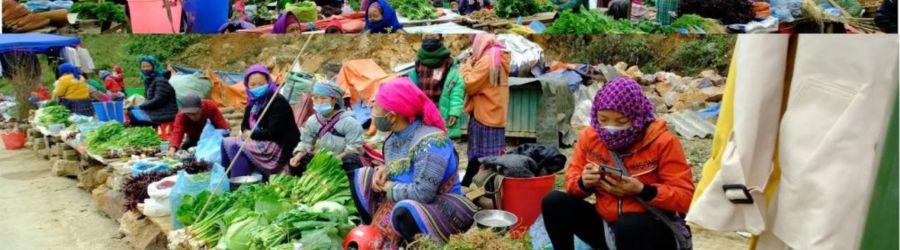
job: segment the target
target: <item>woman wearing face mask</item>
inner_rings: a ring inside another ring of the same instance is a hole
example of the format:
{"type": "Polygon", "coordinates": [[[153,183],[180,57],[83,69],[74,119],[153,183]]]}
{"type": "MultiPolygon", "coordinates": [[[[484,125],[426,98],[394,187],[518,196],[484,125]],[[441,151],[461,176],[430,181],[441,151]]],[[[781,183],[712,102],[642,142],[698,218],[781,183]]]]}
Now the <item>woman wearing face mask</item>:
{"type": "Polygon", "coordinates": [[[378,228],[386,238],[390,247],[395,247],[402,242],[412,242],[417,234],[425,234],[438,243],[445,243],[451,234],[463,232],[471,226],[476,207],[462,194],[457,175],[458,158],[451,140],[447,137],[444,122],[437,109],[427,96],[406,78],[399,78],[383,84],[379,87],[373,109],[375,126],[381,131],[392,132],[384,143],[383,149],[386,164],[377,168],[366,167],[355,170],[351,179],[354,200],[364,222],[378,228]]]}
{"type": "Polygon", "coordinates": [[[468,131],[469,145],[467,154],[469,162],[461,185],[468,187],[480,168],[479,158],[500,155],[506,150],[505,135],[505,127],[507,123],[507,114],[509,99],[509,86],[508,81],[511,65],[511,56],[500,43],[493,34],[478,34],[473,38],[472,57],[463,62],[460,70],[465,83],[465,93],[468,98],[464,105],[464,112],[470,113],[470,118],[468,131]]]}
{"type": "Polygon", "coordinates": [[[168,81],[167,72],[160,63],[154,56],[142,56],[139,60],[141,64],[141,77],[144,81],[145,93],[145,101],[137,107],[133,107],[128,113],[131,126],[156,126],[160,124],[173,121],[176,115],[178,110],[175,91],[168,81]]]}
{"type": "Polygon", "coordinates": [[[300,134],[294,119],[293,112],[287,99],[277,93],[277,88],[265,66],[258,64],[252,66],[245,72],[243,84],[247,92],[247,102],[241,127],[243,132],[239,138],[225,138],[223,142],[222,155],[222,166],[227,166],[237,157],[233,167],[229,173],[230,177],[251,175],[256,171],[260,171],[266,181],[271,174],[287,174],[292,150],[298,145],[300,134]],[[263,112],[271,99],[271,105],[263,117],[263,112]],[[243,143],[247,143],[242,151],[238,154],[240,148],[243,143]]]}
{"type": "Polygon", "coordinates": [[[649,213],[635,198],[640,198],[675,221],[675,213],[687,213],[694,191],[691,170],[677,137],[668,130],[665,122],[654,117],[652,103],[643,95],[637,82],[626,78],[619,78],[610,82],[595,97],[591,117],[591,127],[583,131],[577,143],[566,174],[566,192],[553,191],[543,198],[542,211],[546,229],[555,249],[573,249],[573,236],[576,235],[594,248],[603,249],[608,245],[604,237],[614,235],[616,249],[675,249],[675,240],[672,231],[662,222],[649,213]],[[618,169],[613,152],[622,160],[626,175],[608,169],[618,169]],[[596,204],[591,204],[583,199],[590,195],[596,196],[596,204]]]}
{"type": "Polygon", "coordinates": [[[386,0],[378,0],[376,1],[372,1],[365,5],[365,32],[370,33],[392,33],[402,31],[403,25],[400,23],[396,13],[386,0]]]}
{"type": "Polygon", "coordinates": [[[59,104],[67,108],[77,114],[85,116],[93,116],[94,112],[91,101],[90,89],[87,83],[87,79],[82,74],[78,68],[69,63],[63,63],[58,68],[58,72],[59,77],[53,93],[59,100],[59,104]]]}
{"type": "Polygon", "coordinates": [[[302,158],[307,155],[321,149],[329,150],[340,158],[347,154],[358,154],[362,153],[363,135],[362,125],[354,118],[353,113],[345,110],[343,99],[344,93],[340,86],[330,82],[321,82],[314,85],[312,92],[312,98],[316,114],[308,118],[301,133],[300,142],[294,150],[294,156],[291,160],[291,167],[298,167],[302,158]]]}
{"type": "Polygon", "coordinates": [[[465,95],[464,89],[465,83],[460,75],[456,62],[451,56],[449,49],[442,42],[442,35],[438,34],[430,34],[425,36],[421,47],[418,52],[415,68],[409,75],[410,80],[420,88],[438,108],[446,124],[449,136],[453,139],[461,137],[459,118],[462,112],[465,95]]]}

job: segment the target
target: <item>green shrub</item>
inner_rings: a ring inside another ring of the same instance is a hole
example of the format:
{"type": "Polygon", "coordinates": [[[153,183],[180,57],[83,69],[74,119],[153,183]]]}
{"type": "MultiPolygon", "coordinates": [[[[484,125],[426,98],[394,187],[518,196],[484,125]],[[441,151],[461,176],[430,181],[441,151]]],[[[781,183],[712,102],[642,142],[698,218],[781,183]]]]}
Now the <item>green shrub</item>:
{"type": "Polygon", "coordinates": [[[724,35],[719,36],[709,36],[686,42],[678,45],[668,60],[668,69],[683,75],[694,75],[705,69],[715,69],[719,72],[725,72],[728,66],[734,43],[734,38],[724,35]]]}
{"type": "Polygon", "coordinates": [[[191,45],[200,41],[205,37],[198,35],[179,34],[177,35],[137,35],[131,36],[127,45],[128,54],[133,55],[152,55],[156,57],[161,61],[164,62],[168,59],[173,57],[186,49],[191,45]]]}

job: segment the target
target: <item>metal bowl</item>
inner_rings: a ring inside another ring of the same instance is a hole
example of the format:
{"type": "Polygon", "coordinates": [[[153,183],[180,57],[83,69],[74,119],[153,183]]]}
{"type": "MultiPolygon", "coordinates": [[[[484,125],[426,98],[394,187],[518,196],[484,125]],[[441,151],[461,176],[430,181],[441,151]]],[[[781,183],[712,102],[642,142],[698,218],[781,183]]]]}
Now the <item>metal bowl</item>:
{"type": "Polygon", "coordinates": [[[261,182],[262,180],[262,176],[258,174],[254,174],[254,175],[243,176],[233,177],[229,179],[230,183],[230,188],[232,191],[237,190],[240,186],[244,185],[257,184],[261,182]]]}
{"type": "Polygon", "coordinates": [[[496,210],[490,209],[488,210],[483,210],[478,212],[474,215],[474,219],[478,227],[483,229],[485,228],[489,228],[499,233],[505,233],[509,231],[518,221],[517,216],[509,212],[501,210],[496,210]]]}

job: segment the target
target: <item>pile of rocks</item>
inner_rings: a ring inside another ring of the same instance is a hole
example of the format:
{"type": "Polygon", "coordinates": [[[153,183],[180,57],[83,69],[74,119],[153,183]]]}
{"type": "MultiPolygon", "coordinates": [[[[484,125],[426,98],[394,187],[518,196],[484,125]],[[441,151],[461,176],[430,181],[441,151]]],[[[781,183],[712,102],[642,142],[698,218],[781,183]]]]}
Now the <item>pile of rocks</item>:
{"type": "Polygon", "coordinates": [[[653,74],[643,74],[637,66],[628,66],[625,62],[620,62],[613,67],[618,75],[628,77],[637,81],[642,85],[643,92],[654,104],[656,113],[674,113],[686,110],[698,110],[706,108],[713,104],[721,101],[724,91],[725,77],[721,76],[714,70],[706,70],[695,76],[690,77],[686,76],[680,76],[674,73],[666,72],[660,72],[653,74]]]}

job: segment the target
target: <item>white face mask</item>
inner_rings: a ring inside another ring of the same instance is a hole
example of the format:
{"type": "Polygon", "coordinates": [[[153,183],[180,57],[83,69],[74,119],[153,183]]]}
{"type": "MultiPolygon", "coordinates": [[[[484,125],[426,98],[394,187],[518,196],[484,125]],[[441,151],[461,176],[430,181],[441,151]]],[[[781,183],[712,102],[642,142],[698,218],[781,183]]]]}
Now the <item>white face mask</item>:
{"type": "Polygon", "coordinates": [[[621,126],[603,126],[602,128],[611,134],[614,133],[630,129],[631,127],[631,125],[625,125],[621,126]]]}

